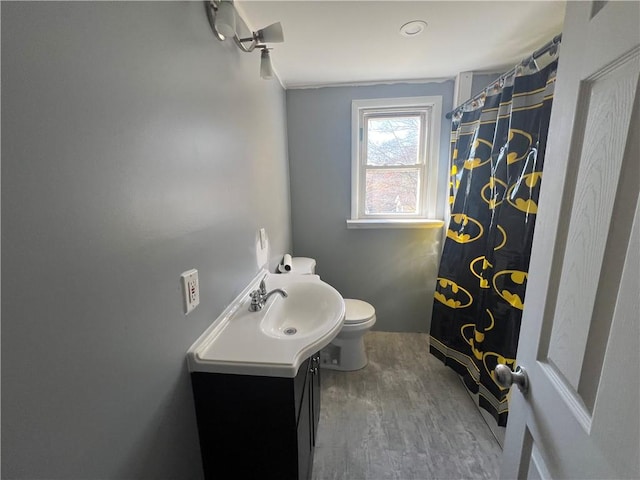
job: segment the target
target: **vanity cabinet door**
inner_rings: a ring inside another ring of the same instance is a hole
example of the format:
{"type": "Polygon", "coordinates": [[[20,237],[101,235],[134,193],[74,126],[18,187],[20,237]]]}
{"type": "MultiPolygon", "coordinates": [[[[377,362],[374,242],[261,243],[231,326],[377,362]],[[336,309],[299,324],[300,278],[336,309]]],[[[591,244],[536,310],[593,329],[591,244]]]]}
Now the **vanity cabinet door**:
{"type": "Polygon", "coordinates": [[[308,373],[305,379],[303,396],[299,412],[297,428],[298,464],[298,480],[310,479],[311,470],[313,442],[312,410],[310,385],[311,373],[308,373]]]}
{"type": "Polygon", "coordinates": [[[290,480],[310,479],[312,469],[314,438],[319,410],[319,380],[317,354],[302,363],[295,378],[192,372],[191,377],[205,478],[209,480],[224,478],[290,480]]]}
{"type": "Polygon", "coordinates": [[[313,365],[313,372],[310,379],[311,403],[311,414],[312,445],[315,446],[316,442],[318,423],[319,423],[320,405],[321,395],[320,397],[321,387],[320,353],[318,351],[311,359],[311,365],[313,365]]]}
{"type": "Polygon", "coordinates": [[[308,376],[311,366],[312,359],[308,358],[301,365],[296,376],[293,380],[294,385],[294,396],[295,414],[296,422],[300,415],[303,402],[309,402],[309,395],[303,399],[303,393],[308,388],[307,384],[309,380],[308,376]]]}
{"type": "Polygon", "coordinates": [[[294,379],[290,378],[194,372],[191,376],[204,472],[206,480],[231,479],[254,479],[293,480],[297,478],[297,438],[294,402],[294,379]]]}

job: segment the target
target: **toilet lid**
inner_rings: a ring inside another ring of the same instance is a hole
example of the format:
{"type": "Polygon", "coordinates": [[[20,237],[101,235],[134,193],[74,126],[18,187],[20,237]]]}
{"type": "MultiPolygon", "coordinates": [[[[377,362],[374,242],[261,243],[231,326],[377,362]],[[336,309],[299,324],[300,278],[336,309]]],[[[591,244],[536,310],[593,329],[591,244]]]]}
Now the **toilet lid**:
{"type": "Polygon", "coordinates": [[[315,274],[316,263],[315,259],[306,257],[292,257],[292,267],[291,272],[295,273],[304,274],[315,274]]]}
{"type": "Polygon", "coordinates": [[[362,323],[372,318],[375,314],[375,309],[368,303],[360,300],[352,299],[344,299],[345,305],[345,318],[344,323],[347,324],[362,323]]]}

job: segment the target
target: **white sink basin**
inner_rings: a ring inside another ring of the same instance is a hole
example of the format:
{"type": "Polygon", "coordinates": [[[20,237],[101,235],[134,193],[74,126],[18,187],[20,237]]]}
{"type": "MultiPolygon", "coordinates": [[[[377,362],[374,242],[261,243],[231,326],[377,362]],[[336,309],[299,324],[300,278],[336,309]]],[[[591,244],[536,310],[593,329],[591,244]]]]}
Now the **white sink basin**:
{"type": "Polygon", "coordinates": [[[303,337],[311,337],[321,333],[326,327],[327,322],[334,318],[341,306],[342,298],[338,299],[335,294],[335,290],[322,281],[293,283],[285,287],[288,297],[284,298],[277,294],[269,299],[264,309],[268,309],[262,317],[260,324],[260,328],[266,335],[285,340],[296,340],[303,337]]]}
{"type": "Polygon", "coordinates": [[[267,274],[266,283],[268,292],[279,287],[289,294],[285,299],[279,294],[272,295],[261,311],[249,312],[249,292],[256,289],[265,272],[261,272],[240,295],[189,349],[187,357],[190,371],[243,374],[269,376],[294,377],[301,363],[308,357],[328,344],[339,332],[344,319],[345,307],[343,298],[333,287],[322,281],[315,275],[267,274]]]}

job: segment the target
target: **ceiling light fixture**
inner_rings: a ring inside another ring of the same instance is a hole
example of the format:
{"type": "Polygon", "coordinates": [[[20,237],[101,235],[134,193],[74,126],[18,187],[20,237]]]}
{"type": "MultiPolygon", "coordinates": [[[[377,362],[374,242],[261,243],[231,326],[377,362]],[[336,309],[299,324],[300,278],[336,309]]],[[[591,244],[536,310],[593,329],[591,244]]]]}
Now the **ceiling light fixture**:
{"type": "Polygon", "coordinates": [[[258,48],[261,52],[260,76],[264,79],[273,78],[273,68],[267,43],[284,43],[284,38],[282,26],[279,21],[255,32],[251,32],[242,18],[235,9],[232,0],[205,0],[205,8],[210,25],[216,37],[222,41],[232,37],[240,50],[249,53],[258,48]],[[248,32],[251,36],[241,38],[237,32],[248,32]]]}
{"type": "Polygon", "coordinates": [[[427,25],[426,21],[418,20],[414,20],[403,24],[400,28],[400,34],[406,37],[414,37],[419,35],[426,29],[427,25]]]}

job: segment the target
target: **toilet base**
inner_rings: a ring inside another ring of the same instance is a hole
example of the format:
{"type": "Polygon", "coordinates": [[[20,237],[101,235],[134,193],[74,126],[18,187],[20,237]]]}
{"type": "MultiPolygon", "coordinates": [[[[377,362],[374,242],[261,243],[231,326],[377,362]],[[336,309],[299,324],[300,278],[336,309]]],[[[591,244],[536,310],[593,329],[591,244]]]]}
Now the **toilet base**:
{"type": "Polygon", "coordinates": [[[340,333],[328,346],[321,350],[320,355],[320,362],[321,368],[342,371],[352,371],[359,370],[365,367],[368,362],[365,351],[364,344],[364,332],[360,332],[358,336],[352,336],[342,337],[340,333]]]}

